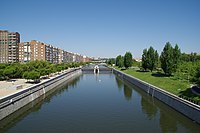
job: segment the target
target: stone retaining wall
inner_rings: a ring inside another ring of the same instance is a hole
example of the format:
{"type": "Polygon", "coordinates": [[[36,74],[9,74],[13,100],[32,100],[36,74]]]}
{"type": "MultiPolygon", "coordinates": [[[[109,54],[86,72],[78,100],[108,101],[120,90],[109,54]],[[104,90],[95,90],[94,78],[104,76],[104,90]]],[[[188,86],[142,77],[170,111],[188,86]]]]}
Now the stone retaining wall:
{"type": "Polygon", "coordinates": [[[181,98],[175,95],[161,89],[157,87],[147,83],[141,80],[129,75],[115,69],[113,69],[113,73],[114,73],[118,76],[125,80],[126,80],[131,83],[137,86],[142,89],[146,92],[153,97],[154,97],[168,105],[184,115],[196,122],[200,124],[200,106],[199,106],[181,98]]]}
{"type": "Polygon", "coordinates": [[[72,70],[63,73],[46,81],[39,83],[35,85],[22,90],[21,91],[10,95],[0,99],[0,120],[11,114],[24,106],[33,101],[42,95],[54,88],[60,84],[73,77],[81,74],[82,72],[80,68],[76,68],[74,69],[70,69],[72,70]]]}

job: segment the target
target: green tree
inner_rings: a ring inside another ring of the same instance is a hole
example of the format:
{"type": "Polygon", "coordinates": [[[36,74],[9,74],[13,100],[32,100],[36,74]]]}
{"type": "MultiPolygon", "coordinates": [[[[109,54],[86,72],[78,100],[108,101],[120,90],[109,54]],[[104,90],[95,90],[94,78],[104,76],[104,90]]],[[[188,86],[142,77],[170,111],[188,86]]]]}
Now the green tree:
{"type": "Polygon", "coordinates": [[[196,70],[196,75],[195,76],[196,82],[198,85],[199,87],[200,85],[200,66],[198,66],[196,70]]]}
{"type": "Polygon", "coordinates": [[[132,61],[133,63],[132,58],[132,54],[130,52],[126,52],[124,58],[124,65],[126,69],[127,69],[127,68],[132,66],[132,61]]]}
{"type": "Polygon", "coordinates": [[[120,55],[116,57],[116,66],[118,66],[120,68],[124,66],[124,61],[123,56],[120,55]]]}
{"type": "Polygon", "coordinates": [[[156,49],[155,54],[155,68],[158,68],[159,64],[159,55],[156,49]]]}
{"type": "Polygon", "coordinates": [[[4,80],[4,77],[5,79],[3,72],[5,71],[2,69],[0,69],[0,80],[4,80]]]}
{"type": "Polygon", "coordinates": [[[195,53],[192,52],[190,55],[190,61],[195,62],[197,59],[197,53],[193,52],[195,53]]]}
{"type": "Polygon", "coordinates": [[[181,56],[180,60],[183,62],[189,62],[190,60],[190,55],[185,53],[182,53],[181,56]]]}
{"type": "Polygon", "coordinates": [[[3,72],[3,75],[6,76],[7,79],[12,78],[13,78],[16,72],[16,71],[15,67],[9,66],[5,68],[3,72]]]}
{"type": "Polygon", "coordinates": [[[148,50],[146,49],[143,50],[142,59],[142,68],[146,71],[148,67],[148,59],[147,54],[148,50]]]}
{"type": "Polygon", "coordinates": [[[30,79],[35,81],[34,82],[38,81],[38,80],[40,77],[40,73],[35,71],[27,72],[28,71],[24,72],[23,77],[28,80],[30,79]]]}
{"type": "Polygon", "coordinates": [[[154,70],[156,61],[155,58],[155,51],[152,46],[148,49],[147,56],[147,64],[148,62],[147,66],[148,64],[148,69],[152,71],[151,72],[154,70]]]}
{"type": "Polygon", "coordinates": [[[179,62],[180,64],[181,51],[176,43],[174,50],[173,48],[173,58],[174,70],[172,71],[176,72],[178,64],[179,62]]]}
{"type": "Polygon", "coordinates": [[[161,63],[161,67],[166,75],[170,76],[171,74],[172,76],[174,63],[173,60],[173,48],[169,42],[167,42],[161,54],[160,59],[161,63]]]}
{"type": "Polygon", "coordinates": [[[107,64],[111,65],[115,64],[115,58],[110,58],[107,60],[107,64]]]}

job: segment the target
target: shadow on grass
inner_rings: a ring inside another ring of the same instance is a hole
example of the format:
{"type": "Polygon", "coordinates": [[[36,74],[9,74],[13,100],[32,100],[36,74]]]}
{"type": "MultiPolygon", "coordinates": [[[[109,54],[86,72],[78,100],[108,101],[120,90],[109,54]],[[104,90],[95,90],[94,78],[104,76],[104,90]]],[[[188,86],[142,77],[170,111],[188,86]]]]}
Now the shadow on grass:
{"type": "Polygon", "coordinates": [[[151,72],[148,70],[136,70],[136,72],[151,72]]]}
{"type": "Polygon", "coordinates": [[[186,90],[180,92],[179,95],[179,96],[183,96],[188,97],[188,98],[196,101],[200,101],[200,96],[199,96],[195,94],[191,91],[191,88],[187,88],[186,90]]]}
{"type": "Polygon", "coordinates": [[[160,72],[157,72],[155,73],[150,74],[155,77],[170,77],[160,72]]]}

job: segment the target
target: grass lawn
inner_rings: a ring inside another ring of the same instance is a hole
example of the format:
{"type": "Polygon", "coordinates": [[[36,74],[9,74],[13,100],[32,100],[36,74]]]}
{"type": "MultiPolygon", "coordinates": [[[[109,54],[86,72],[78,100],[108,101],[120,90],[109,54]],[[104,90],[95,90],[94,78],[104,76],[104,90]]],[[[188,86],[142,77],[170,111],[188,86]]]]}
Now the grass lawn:
{"type": "MultiPolygon", "coordinates": [[[[172,77],[168,77],[161,73],[156,72],[141,72],[134,69],[129,69],[125,70],[121,70],[125,73],[133,76],[149,83],[162,89],[172,93],[178,96],[181,95],[188,96],[186,97],[190,98],[195,101],[200,101],[200,97],[194,94],[190,91],[190,83],[188,81],[184,80],[175,79],[172,75],[172,77]]],[[[116,69],[120,70],[119,68],[116,69]]]]}

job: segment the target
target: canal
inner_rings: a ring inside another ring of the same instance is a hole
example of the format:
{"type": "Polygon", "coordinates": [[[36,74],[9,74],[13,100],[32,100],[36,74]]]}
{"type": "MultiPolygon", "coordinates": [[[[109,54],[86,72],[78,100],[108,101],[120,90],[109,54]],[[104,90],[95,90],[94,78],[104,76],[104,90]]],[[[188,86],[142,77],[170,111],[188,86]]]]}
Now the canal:
{"type": "Polygon", "coordinates": [[[15,133],[35,133],[40,132],[45,133],[65,133],[63,132],[72,133],[131,133],[135,132],[148,133],[150,132],[155,133],[199,133],[200,131],[200,125],[199,125],[175,111],[166,105],[153,98],[141,90],[137,87],[130,84],[125,81],[123,81],[112,73],[106,74],[83,74],[69,82],[61,85],[52,94],[40,97],[40,98],[24,107],[4,120],[0,122],[0,132],[15,133]]]}

